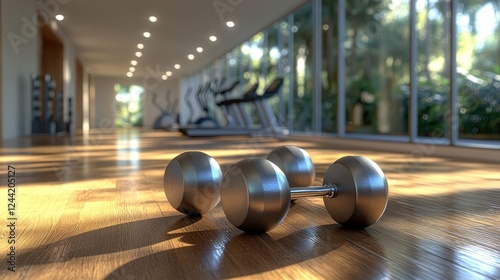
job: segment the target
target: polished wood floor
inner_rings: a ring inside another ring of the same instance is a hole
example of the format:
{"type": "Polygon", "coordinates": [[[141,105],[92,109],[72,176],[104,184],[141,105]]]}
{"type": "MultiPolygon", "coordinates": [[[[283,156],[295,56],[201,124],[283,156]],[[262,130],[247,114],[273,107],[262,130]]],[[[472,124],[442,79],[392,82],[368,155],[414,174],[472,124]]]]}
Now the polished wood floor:
{"type": "Polygon", "coordinates": [[[8,224],[6,180],[8,164],[16,168],[15,235],[16,272],[8,271],[9,227],[2,226],[0,240],[1,262],[0,279],[210,279],[215,278],[308,279],[500,279],[500,164],[464,161],[430,157],[414,160],[411,155],[346,149],[339,147],[303,142],[287,142],[270,139],[233,137],[229,138],[189,139],[172,132],[131,130],[95,131],[87,137],[26,137],[3,143],[0,153],[2,186],[0,210],[3,224],[8,224]],[[232,227],[225,218],[220,205],[202,218],[189,218],[177,212],[169,206],[163,191],[163,171],[169,160],[185,150],[201,150],[214,156],[225,171],[231,163],[249,156],[263,156],[273,148],[285,144],[297,145],[309,151],[316,165],[319,184],[328,165],[339,157],[350,154],[365,155],[378,162],[386,174],[390,187],[390,200],[385,214],[378,223],[364,230],[349,230],[337,225],[324,210],[320,198],[300,199],[292,206],[288,216],[281,225],[266,234],[246,234],[232,227]]]}

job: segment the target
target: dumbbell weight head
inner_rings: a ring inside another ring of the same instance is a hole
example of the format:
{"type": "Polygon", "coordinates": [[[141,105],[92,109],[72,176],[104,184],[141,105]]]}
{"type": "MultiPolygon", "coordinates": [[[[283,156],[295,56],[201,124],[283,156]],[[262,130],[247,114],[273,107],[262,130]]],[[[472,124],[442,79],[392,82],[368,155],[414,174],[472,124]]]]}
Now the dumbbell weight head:
{"type": "Polygon", "coordinates": [[[256,158],[251,158],[240,161],[230,167],[223,177],[221,191],[221,203],[225,214],[228,220],[235,226],[243,231],[252,232],[264,232],[271,229],[280,223],[285,217],[290,206],[290,189],[286,178],[283,172],[274,164],[266,159],[256,158]]]}
{"type": "Polygon", "coordinates": [[[310,186],[314,183],[315,175],[315,167],[307,151],[294,146],[282,146],[275,149],[268,154],[267,159],[277,165],[283,172],[286,176],[290,187],[299,187],[310,186]]]}
{"type": "Polygon", "coordinates": [[[334,198],[324,197],[324,201],[325,207],[332,218],[338,223],[348,227],[359,228],[364,228],[373,224],[378,221],[384,212],[388,201],[388,184],[385,175],[379,166],[367,157],[359,156],[346,156],[335,161],[327,170],[323,181],[323,185],[333,185],[337,186],[337,193],[334,198]]]}
{"type": "Polygon", "coordinates": [[[181,212],[190,215],[202,215],[216,206],[220,200],[220,191],[222,179],[222,172],[220,167],[216,160],[204,153],[200,152],[186,152],[177,156],[169,162],[164,173],[164,190],[168,200],[172,207],[181,212]]]}

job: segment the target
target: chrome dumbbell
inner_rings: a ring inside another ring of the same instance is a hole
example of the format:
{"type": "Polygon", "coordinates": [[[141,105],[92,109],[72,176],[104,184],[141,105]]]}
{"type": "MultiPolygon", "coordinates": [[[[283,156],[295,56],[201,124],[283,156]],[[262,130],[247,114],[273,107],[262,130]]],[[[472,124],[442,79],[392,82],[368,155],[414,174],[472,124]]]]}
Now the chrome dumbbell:
{"type": "Polygon", "coordinates": [[[266,232],[282,222],[288,212],[291,199],[313,196],[323,196],[325,207],[332,218],[340,224],[351,227],[360,228],[368,227],[378,221],[385,210],[388,199],[388,186],[386,178],[379,166],[370,159],[360,156],[348,156],[335,161],[326,171],[322,186],[291,188],[285,174],[277,165],[266,159],[255,158],[243,160],[233,165],[224,175],[221,190],[221,200],[223,209],[229,221],[239,229],[249,232],[266,232]]]}

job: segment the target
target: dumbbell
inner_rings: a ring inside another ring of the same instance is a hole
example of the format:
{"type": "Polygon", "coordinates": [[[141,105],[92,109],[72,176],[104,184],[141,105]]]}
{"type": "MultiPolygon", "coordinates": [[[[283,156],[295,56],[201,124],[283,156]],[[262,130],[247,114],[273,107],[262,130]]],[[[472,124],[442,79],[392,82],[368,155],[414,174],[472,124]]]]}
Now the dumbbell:
{"type": "Polygon", "coordinates": [[[307,151],[295,146],[281,146],[276,148],[269,153],[266,158],[278,166],[282,170],[286,177],[289,185],[292,188],[308,186],[312,185],[314,183],[315,175],[315,167],[307,151]]]}
{"type": "MultiPolygon", "coordinates": [[[[165,170],[164,175],[164,191],[168,200],[172,207],[181,212],[188,215],[200,215],[204,214],[215,207],[220,202],[220,192],[222,177],[221,169],[217,161],[205,153],[199,152],[191,151],[182,153],[170,161],[165,170]]],[[[291,177],[287,180],[294,186],[304,186],[312,184],[314,180],[314,166],[307,152],[299,148],[291,146],[285,146],[274,149],[267,157],[280,166],[285,173],[291,177]]]]}
{"type": "Polygon", "coordinates": [[[236,227],[247,232],[266,232],[281,223],[289,210],[291,199],[303,197],[323,196],[325,207],[332,218],[341,225],[354,228],[366,228],[379,220],[385,210],[388,199],[388,185],[384,173],[374,161],[362,156],[347,156],[337,160],[327,169],[322,186],[291,188],[284,173],[277,165],[266,159],[257,158],[245,159],[231,166],[224,175],[221,188],[221,200],[223,209],[228,220],[236,227]]]}
{"type": "Polygon", "coordinates": [[[169,162],[164,173],[164,191],[168,200],[172,207],[179,211],[188,215],[202,215],[215,207],[220,202],[220,195],[221,183],[223,175],[220,167],[216,160],[205,153],[192,151],[183,153],[177,156],[169,162]]]}

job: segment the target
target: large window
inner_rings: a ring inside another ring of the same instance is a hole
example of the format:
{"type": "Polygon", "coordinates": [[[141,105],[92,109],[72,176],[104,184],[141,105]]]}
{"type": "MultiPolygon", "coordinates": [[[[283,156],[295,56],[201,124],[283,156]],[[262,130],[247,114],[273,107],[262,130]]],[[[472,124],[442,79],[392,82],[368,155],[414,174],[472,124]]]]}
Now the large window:
{"type": "MultiPolygon", "coordinates": [[[[265,47],[267,57],[266,58],[265,81],[266,85],[270,84],[276,77],[283,77],[284,72],[285,60],[286,55],[283,55],[282,51],[285,45],[284,38],[281,28],[281,20],[268,28],[265,32],[267,44],[266,49],[265,47]]],[[[277,118],[278,123],[280,126],[284,126],[285,106],[285,97],[284,93],[285,87],[283,87],[278,95],[278,98],[274,98],[270,101],[271,107],[277,118]]]]}
{"type": "Polygon", "coordinates": [[[338,23],[337,25],[338,17],[337,0],[323,0],[322,17],[322,34],[323,51],[321,79],[322,81],[322,131],[326,133],[332,133],[336,132],[337,114],[337,99],[338,59],[338,23]]]}
{"type": "MultiPolygon", "coordinates": [[[[239,64],[240,66],[240,53],[239,48],[235,48],[237,49],[234,49],[226,55],[227,71],[227,78],[232,81],[235,81],[240,79],[239,64]]],[[[241,92],[241,89],[236,91],[241,92]]],[[[242,86],[240,82],[240,89],[241,87],[242,86]]]]}
{"type": "Polygon", "coordinates": [[[313,111],[313,85],[312,68],[313,64],[312,55],[312,5],[308,4],[293,14],[293,25],[290,27],[293,34],[294,42],[293,49],[295,77],[294,80],[293,113],[294,117],[293,128],[296,131],[307,132],[312,131],[313,111]]]}
{"type": "Polygon", "coordinates": [[[466,144],[471,141],[483,143],[487,140],[500,141],[500,35],[500,3],[496,0],[323,0],[308,2],[254,35],[208,67],[217,73],[214,77],[238,77],[243,88],[259,82],[261,90],[279,75],[285,79],[279,97],[269,100],[280,125],[292,132],[335,134],[339,136],[418,141],[428,137],[445,140],[436,143],[466,144]],[[315,12],[321,12],[321,19],[313,18],[315,12]],[[321,111],[321,116],[315,114],[314,107],[321,111]]]}
{"type": "Polygon", "coordinates": [[[282,75],[282,64],[280,64],[281,56],[281,50],[283,47],[283,37],[280,31],[280,23],[276,23],[269,27],[265,32],[267,40],[267,45],[265,49],[267,57],[266,58],[266,76],[265,78],[266,84],[270,83],[273,79],[277,77],[282,75]]]}
{"type": "Polygon", "coordinates": [[[241,46],[241,53],[242,71],[243,78],[241,82],[245,85],[251,85],[257,83],[262,83],[263,79],[263,64],[262,64],[264,56],[264,36],[263,32],[259,32],[241,46]]]}
{"type": "Polygon", "coordinates": [[[399,1],[346,1],[346,75],[346,132],[407,135],[408,129],[409,68],[410,57],[409,46],[410,20],[409,15],[409,0],[399,1]]]}
{"type": "Polygon", "coordinates": [[[418,0],[416,4],[417,12],[416,30],[417,32],[417,51],[418,55],[417,70],[418,116],[418,135],[423,137],[444,138],[449,138],[450,108],[450,63],[451,59],[450,36],[450,2],[447,0],[418,0]]]}
{"type": "Polygon", "coordinates": [[[278,118],[278,122],[289,130],[293,130],[293,125],[295,116],[293,106],[293,99],[295,87],[294,70],[293,39],[293,34],[291,26],[293,25],[293,15],[290,15],[279,21],[279,30],[282,35],[283,47],[280,51],[280,61],[283,72],[284,82],[282,88],[278,118]]]}
{"type": "Polygon", "coordinates": [[[115,111],[116,109],[115,118],[115,127],[142,127],[143,123],[143,104],[142,104],[144,89],[142,86],[134,85],[124,85],[116,84],[114,88],[115,90],[115,111]]]}
{"type": "Polygon", "coordinates": [[[459,110],[459,137],[463,139],[477,139],[500,140],[500,19],[500,6],[498,1],[476,0],[459,0],[457,8],[458,12],[456,21],[457,29],[457,75],[459,110]]]}

